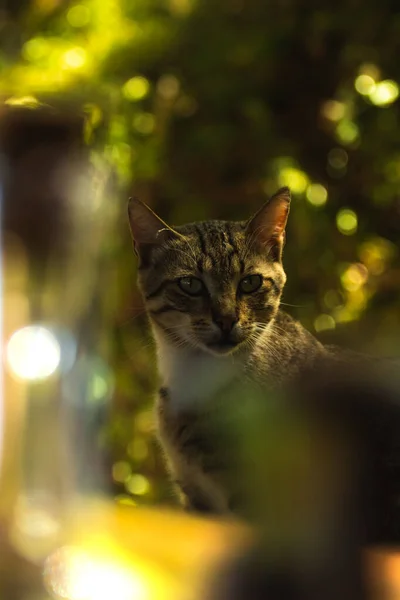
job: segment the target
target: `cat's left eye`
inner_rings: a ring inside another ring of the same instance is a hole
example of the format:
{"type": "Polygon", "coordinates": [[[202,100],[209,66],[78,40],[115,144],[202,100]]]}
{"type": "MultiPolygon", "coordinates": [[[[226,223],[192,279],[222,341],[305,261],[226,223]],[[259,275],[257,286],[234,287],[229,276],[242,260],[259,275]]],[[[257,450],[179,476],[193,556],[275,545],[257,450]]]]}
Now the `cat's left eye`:
{"type": "Polygon", "coordinates": [[[203,294],[205,288],[203,283],[199,278],[193,277],[188,276],[188,277],[179,278],[177,282],[182,291],[192,296],[199,296],[203,294]]]}
{"type": "Polygon", "coordinates": [[[252,293],[256,291],[261,287],[262,283],[262,277],[259,275],[251,275],[246,277],[241,280],[238,287],[240,292],[247,294],[252,293]]]}

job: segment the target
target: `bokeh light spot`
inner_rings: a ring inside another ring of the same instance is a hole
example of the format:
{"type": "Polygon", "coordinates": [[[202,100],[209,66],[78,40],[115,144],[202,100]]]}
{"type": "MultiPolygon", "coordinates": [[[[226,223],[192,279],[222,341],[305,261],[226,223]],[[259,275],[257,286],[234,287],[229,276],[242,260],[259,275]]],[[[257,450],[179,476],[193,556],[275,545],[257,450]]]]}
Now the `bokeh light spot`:
{"type": "Polygon", "coordinates": [[[122,90],[123,94],[128,100],[137,101],[142,99],[148,95],[150,89],[150,85],[148,80],[141,76],[135,76],[127,81],[123,86],[122,90]]]}
{"type": "Polygon", "coordinates": [[[341,277],[341,281],[344,288],[348,291],[353,292],[360,289],[368,280],[368,270],[362,263],[356,263],[349,266],[344,272],[341,277]]]}
{"type": "Polygon", "coordinates": [[[315,183],[311,184],[307,187],[306,195],[307,201],[314,206],[319,207],[323,206],[327,203],[328,193],[324,186],[320,184],[315,183]]]}
{"type": "Polygon", "coordinates": [[[322,115],[327,119],[334,122],[337,122],[344,118],[346,111],[346,106],[344,103],[334,100],[330,100],[325,102],[322,106],[321,111],[322,115]]]}
{"type": "Polygon", "coordinates": [[[62,61],[64,67],[71,69],[79,69],[83,67],[86,62],[87,58],[86,52],[83,48],[79,47],[75,47],[67,51],[63,54],[62,61]]]}
{"type": "Polygon", "coordinates": [[[321,314],[316,317],[316,318],[314,322],[314,327],[317,332],[325,331],[334,329],[336,325],[334,318],[330,315],[326,314],[321,314]]]}
{"type": "Polygon", "coordinates": [[[114,464],[112,470],[112,475],[115,482],[122,483],[131,475],[131,467],[129,463],[125,461],[119,461],[114,464]]]}
{"type": "Polygon", "coordinates": [[[354,234],[357,230],[358,225],[358,221],[356,213],[350,209],[344,208],[337,213],[336,220],[337,227],[340,232],[345,235],[350,235],[354,234]]]}
{"type": "Polygon", "coordinates": [[[12,373],[22,380],[39,380],[47,378],[55,372],[60,364],[61,352],[60,345],[58,341],[51,331],[42,326],[35,325],[25,327],[15,332],[9,340],[6,353],[8,365],[12,373]]]}
{"type": "Polygon", "coordinates": [[[67,16],[67,20],[69,24],[73,27],[78,28],[83,27],[89,23],[90,17],[90,11],[88,7],[82,4],[77,4],[69,9],[67,16]]]}
{"type": "Polygon", "coordinates": [[[344,144],[349,144],[354,143],[358,139],[359,135],[359,129],[357,125],[353,122],[348,120],[342,120],[337,126],[336,130],[336,134],[339,140],[344,144]]]}
{"type": "Polygon", "coordinates": [[[388,80],[378,82],[369,95],[369,98],[374,105],[383,107],[392,104],[398,98],[399,94],[399,88],[398,84],[394,81],[388,80]]]}
{"type": "Polygon", "coordinates": [[[338,290],[331,289],[326,292],[324,296],[324,303],[327,308],[331,310],[335,309],[341,306],[343,306],[343,298],[341,294],[340,294],[338,290]]]}
{"type": "Polygon", "coordinates": [[[139,474],[135,474],[130,476],[126,482],[125,486],[127,490],[131,493],[135,495],[146,495],[150,490],[150,484],[147,478],[139,474]]]}
{"type": "Polygon", "coordinates": [[[309,181],[308,176],[304,172],[299,169],[292,167],[286,167],[281,170],[278,177],[279,185],[284,186],[289,186],[294,194],[302,194],[306,189],[308,185],[309,181]]]}
{"type": "Polygon", "coordinates": [[[29,40],[23,45],[22,50],[22,54],[25,59],[29,61],[34,62],[39,60],[47,55],[48,49],[48,43],[46,39],[40,37],[36,37],[29,40]]]}
{"type": "Polygon", "coordinates": [[[376,85],[374,79],[370,75],[364,74],[360,74],[356,79],[354,84],[357,92],[362,95],[368,95],[375,91],[376,85]]]}
{"type": "Polygon", "coordinates": [[[369,270],[372,275],[381,275],[385,270],[387,264],[396,254],[398,252],[396,246],[388,240],[379,237],[375,237],[368,240],[361,245],[359,249],[359,254],[360,258],[369,270]]]}
{"type": "Polygon", "coordinates": [[[179,80],[175,76],[171,75],[163,75],[158,82],[157,87],[157,93],[163,98],[167,100],[172,100],[178,95],[180,87],[179,80]]]}

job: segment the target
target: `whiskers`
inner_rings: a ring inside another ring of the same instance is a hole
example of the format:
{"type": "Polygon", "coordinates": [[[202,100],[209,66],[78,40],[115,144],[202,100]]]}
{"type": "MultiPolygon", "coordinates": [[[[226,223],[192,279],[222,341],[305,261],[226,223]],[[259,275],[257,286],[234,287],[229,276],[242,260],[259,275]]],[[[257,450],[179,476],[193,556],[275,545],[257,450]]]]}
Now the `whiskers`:
{"type": "Polygon", "coordinates": [[[201,346],[199,344],[192,334],[191,327],[186,324],[177,324],[169,326],[162,325],[163,334],[166,340],[172,344],[176,348],[180,348],[197,349],[201,346]]]}
{"type": "Polygon", "coordinates": [[[246,342],[252,351],[256,352],[258,350],[262,349],[265,355],[265,349],[268,349],[268,355],[275,359],[279,359],[279,352],[273,337],[265,334],[272,333],[274,327],[273,322],[269,321],[268,323],[258,322],[253,323],[252,329],[246,340],[246,342]]]}

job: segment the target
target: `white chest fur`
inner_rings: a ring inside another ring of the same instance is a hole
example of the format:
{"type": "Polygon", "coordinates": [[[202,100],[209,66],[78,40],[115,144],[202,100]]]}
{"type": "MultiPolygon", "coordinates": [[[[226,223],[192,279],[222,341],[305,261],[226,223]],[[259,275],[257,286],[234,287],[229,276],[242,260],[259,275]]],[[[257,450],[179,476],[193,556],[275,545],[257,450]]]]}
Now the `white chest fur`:
{"type": "Polygon", "coordinates": [[[176,410],[198,406],[210,399],[222,388],[231,383],[240,375],[242,361],[231,355],[218,357],[205,352],[182,348],[176,348],[157,335],[158,357],[158,364],[164,387],[168,387],[172,404],[176,410]]]}

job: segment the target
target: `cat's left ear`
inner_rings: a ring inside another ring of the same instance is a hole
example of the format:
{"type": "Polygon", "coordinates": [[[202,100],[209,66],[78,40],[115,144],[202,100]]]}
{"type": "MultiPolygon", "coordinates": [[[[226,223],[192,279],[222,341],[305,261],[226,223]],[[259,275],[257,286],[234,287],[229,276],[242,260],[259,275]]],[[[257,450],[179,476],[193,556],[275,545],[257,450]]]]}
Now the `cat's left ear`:
{"type": "Polygon", "coordinates": [[[246,235],[251,241],[250,243],[256,245],[262,252],[268,252],[273,260],[280,260],[285,240],[285,230],[289,212],[291,197],[289,187],[283,187],[274,194],[249,221],[246,227],[246,235]]]}
{"type": "Polygon", "coordinates": [[[128,212],[130,227],[134,243],[135,251],[140,257],[152,247],[164,243],[169,239],[180,235],[171,228],[161,219],[143,202],[136,198],[130,198],[128,205],[128,212]]]}

